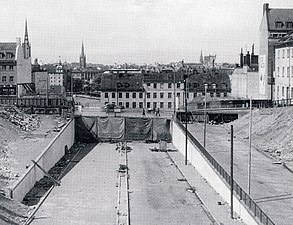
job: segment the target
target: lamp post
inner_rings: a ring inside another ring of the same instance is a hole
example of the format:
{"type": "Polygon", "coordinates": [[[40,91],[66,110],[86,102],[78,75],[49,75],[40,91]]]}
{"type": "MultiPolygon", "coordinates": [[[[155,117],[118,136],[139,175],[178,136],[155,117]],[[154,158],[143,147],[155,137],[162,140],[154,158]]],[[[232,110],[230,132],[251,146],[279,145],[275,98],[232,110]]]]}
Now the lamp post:
{"type": "Polygon", "coordinates": [[[207,98],[207,90],[208,84],[204,84],[205,94],[204,109],[204,147],[206,147],[206,121],[207,123],[206,118],[206,114],[207,100],[206,102],[207,98]]]}
{"type": "Polygon", "coordinates": [[[185,99],[185,165],[187,165],[187,151],[188,139],[188,135],[187,137],[188,133],[187,125],[188,121],[187,108],[187,80],[185,77],[184,83],[185,99]]]}

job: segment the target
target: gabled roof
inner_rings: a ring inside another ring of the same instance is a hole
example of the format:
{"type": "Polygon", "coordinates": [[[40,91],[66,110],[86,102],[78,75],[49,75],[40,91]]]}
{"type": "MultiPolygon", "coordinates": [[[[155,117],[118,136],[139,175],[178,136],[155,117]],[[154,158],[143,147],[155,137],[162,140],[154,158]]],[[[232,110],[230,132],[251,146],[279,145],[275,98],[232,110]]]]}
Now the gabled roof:
{"type": "Polygon", "coordinates": [[[273,8],[268,10],[268,25],[269,31],[288,31],[293,30],[292,26],[291,28],[286,27],[286,22],[293,22],[293,9],[287,9],[273,8]],[[276,27],[276,23],[277,21],[282,23],[281,27],[276,27]]]}
{"type": "Polygon", "coordinates": [[[11,52],[15,54],[16,52],[17,43],[15,42],[11,42],[1,43],[0,41],[0,51],[7,51],[11,52]]]}

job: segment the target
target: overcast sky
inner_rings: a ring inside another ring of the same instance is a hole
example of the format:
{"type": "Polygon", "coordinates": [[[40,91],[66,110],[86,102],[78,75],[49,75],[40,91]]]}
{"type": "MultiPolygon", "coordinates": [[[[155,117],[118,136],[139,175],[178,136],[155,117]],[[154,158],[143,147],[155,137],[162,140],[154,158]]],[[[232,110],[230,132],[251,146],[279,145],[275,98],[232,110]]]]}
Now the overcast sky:
{"type": "Polygon", "coordinates": [[[259,0],[81,0],[0,0],[0,42],[14,42],[17,36],[23,39],[25,18],[28,22],[29,37],[32,48],[32,58],[38,58],[43,63],[57,62],[60,56],[62,61],[77,62],[81,51],[81,43],[83,39],[88,62],[107,64],[130,62],[139,64],[156,62],[163,63],[178,61],[184,59],[185,62],[198,62],[201,49],[204,55],[217,54],[216,62],[228,62],[233,63],[238,62],[238,56],[241,47],[251,49],[251,45],[255,43],[255,51],[258,52],[258,30],[262,15],[262,6],[264,2],[268,2],[272,8],[293,8],[293,0],[273,0],[269,1],[259,0]]]}

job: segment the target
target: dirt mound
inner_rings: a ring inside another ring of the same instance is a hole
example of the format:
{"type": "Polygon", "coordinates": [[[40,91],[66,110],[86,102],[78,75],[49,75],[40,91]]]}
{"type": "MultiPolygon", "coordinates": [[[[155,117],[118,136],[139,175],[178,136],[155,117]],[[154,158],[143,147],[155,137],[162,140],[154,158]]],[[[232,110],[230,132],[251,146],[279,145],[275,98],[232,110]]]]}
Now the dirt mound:
{"type": "MultiPolygon", "coordinates": [[[[285,162],[293,161],[293,137],[289,134],[292,134],[293,130],[293,107],[287,107],[285,108],[280,108],[258,109],[253,110],[252,117],[252,144],[260,150],[268,153],[272,156],[281,160],[285,162]]],[[[249,130],[249,114],[246,115],[233,122],[236,135],[248,140],[249,130]]]]}

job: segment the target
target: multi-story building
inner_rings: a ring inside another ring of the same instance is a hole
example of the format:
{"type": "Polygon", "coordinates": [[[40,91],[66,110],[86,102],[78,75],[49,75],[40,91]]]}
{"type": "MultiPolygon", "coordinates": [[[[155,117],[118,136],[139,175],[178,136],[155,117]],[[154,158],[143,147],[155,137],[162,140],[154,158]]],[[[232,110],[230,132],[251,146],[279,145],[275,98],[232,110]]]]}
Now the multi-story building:
{"type": "Polygon", "coordinates": [[[31,50],[29,41],[28,36],[27,22],[25,22],[25,30],[24,41],[21,45],[21,39],[18,37],[16,42],[6,43],[0,43],[0,95],[18,95],[19,97],[26,94],[28,92],[34,91],[33,88],[31,74],[31,50]]]}
{"type": "Polygon", "coordinates": [[[285,36],[278,41],[275,45],[275,70],[274,74],[275,80],[274,97],[274,100],[280,100],[289,99],[293,98],[293,33],[292,33],[285,36]]]}
{"type": "Polygon", "coordinates": [[[277,8],[269,8],[269,4],[265,3],[263,6],[263,15],[259,30],[259,67],[259,94],[265,99],[273,99],[273,89],[274,85],[273,76],[273,71],[275,71],[275,46],[277,42],[289,32],[293,30],[293,9],[277,8]]]}

